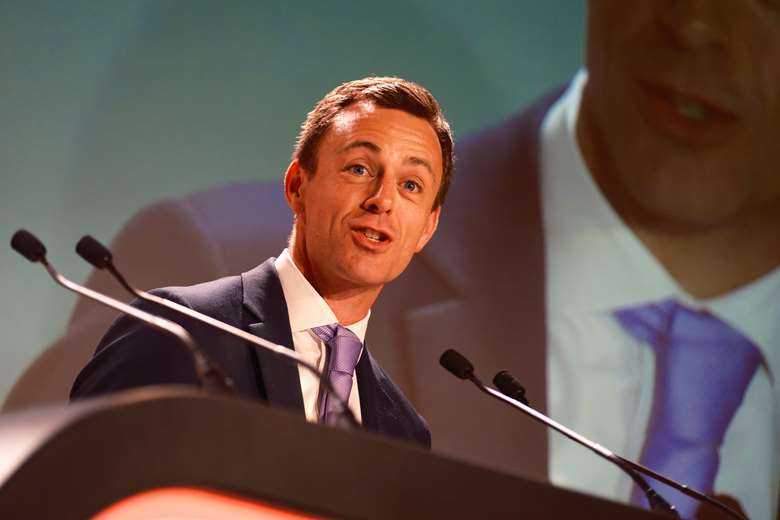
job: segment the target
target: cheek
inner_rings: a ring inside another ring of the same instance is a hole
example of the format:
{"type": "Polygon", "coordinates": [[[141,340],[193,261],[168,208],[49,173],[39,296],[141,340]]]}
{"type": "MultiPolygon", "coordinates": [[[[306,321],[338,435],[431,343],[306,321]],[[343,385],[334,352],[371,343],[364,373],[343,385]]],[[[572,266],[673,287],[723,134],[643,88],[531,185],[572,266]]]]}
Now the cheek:
{"type": "Polygon", "coordinates": [[[328,236],[329,220],[329,216],[327,212],[327,207],[323,205],[318,201],[309,201],[310,203],[306,205],[305,210],[299,217],[302,223],[305,227],[305,231],[308,241],[311,243],[317,240],[328,236]]]}
{"type": "MultiPolygon", "coordinates": [[[[771,62],[764,62],[765,66],[756,72],[762,86],[753,88],[753,91],[759,93],[757,102],[761,104],[756,109],[767,118],[768,124],[766,129],[775,137],[780,135],[780,48],[771,54],[771,62]]],[[[780,46],[780,42],[776,45],[780,46]]]]}
{"type": "Polygon", "coordinates": [[[430,223],[430,213],[427,211],[418,215],[415,220],[414,225],[409,228],[413,230],[407,237],[405,251],[410,256],[420,251],[427,242],[428,230],[430,223]]]}
{"type": "Polygon", "coordinates": [[[775,113],[772,119],[766,122],[764,130],[757,133],[755,140],[745,145],[743,168],[747,167],[754,172],[753,189],[753,196],[758,200],[766,202],[780,203],[780,145],[780,113],[775,113]],[[762,143],[760,148],[755,144],[758,142],[762,143]]]}
{"type": "Polygon", "coordinates": [[[348,221],[350,213],[344,205],[334,204],[332,199],[327,203],[319,202],[306,208],[305,222],[308,236],[310,240],[316,240],[324,243],[324,247],[330,248],[339,246],[349,234],[349,228],[348,221]]]}
{"type": "Polygon", "coordinates": [[[620,48],[616,48],[615,44],[624,43],[635,38],[634,34],[644,25],[653,19],[653,2],[629,2],[609,0],[592,0],[589,5],[587,23],[587,43],[590,57],[607,56],[620,52],[620,48]]]}
{"type": "Polygon", "coordinates": [[[759,18],[741,28],[740,33],[743,44],[737,49],[741,52],[734,58],[737,63],[735,67],[737,77],[734,81],[739,81],[743,96],[748,95],[753,99],[753,108],[763,114],[769,113],[773,114],[775,126],[777,125],[780,112],[780,19],[767,20],[759,18]]]}

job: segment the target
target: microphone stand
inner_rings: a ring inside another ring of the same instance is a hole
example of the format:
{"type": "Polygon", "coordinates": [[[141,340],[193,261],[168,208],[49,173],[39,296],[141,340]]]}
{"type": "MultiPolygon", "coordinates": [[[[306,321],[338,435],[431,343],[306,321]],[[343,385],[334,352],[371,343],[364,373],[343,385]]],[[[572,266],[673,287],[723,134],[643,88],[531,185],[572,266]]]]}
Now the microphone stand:
{"type": "MultiPolygon", "coordinates": [[[[453,349],[449,349],[440,356],[440,364],[452,374],[460,379],[469,380],[481,391],[505,404],[521,411],[542,424],[555,430],[574,441],[586,447],[598,455],[611,462],[628,474],[631,478],[644,493],[652,510],[674,517],[679,517],[677,510],[652,488],[640,474],[645,474],[679,490],[684,493],[697,499],[711,504],[730,515],[741,520],[749,520],[744,516],[716,500],[640,465],[618,455],[548,417],[540,412],[485,385],[474,375],[474,367],[465,357],[453,349]]],[[[504,372],[503,380],[506,381],[508,373],[504,372]]],[[[514,385],[508,389],[513,390],[514,385]]]]}
{"type": "MultiPolygon", "coordinates": [[[[535,413],[550,421],[589,442],[609,452],[625,466],[629,467],[635,471],[644,474],[701,502],[705,502],[740,520],[747,520],[743,515],[728,506],[704,493],[669,478],[647,467],[632,461],[606,449],[586,439],[533,409],[526,403],[519,403],[514,399],[514,403],[522,406],[516,406],[512,403],[508,403],[528,414],[535,413]]],[[[523,388],[508,371],[502,371],[495,375],[494,382],[503,395],[503,400],[512,400],[512,393],[518,387],[523,388]]],[[[485,387],[492,394],[499,394],[496,391],[485,387]]],[[[562,431],[558,430],[569,438],[573,438],[562,431]]]]}

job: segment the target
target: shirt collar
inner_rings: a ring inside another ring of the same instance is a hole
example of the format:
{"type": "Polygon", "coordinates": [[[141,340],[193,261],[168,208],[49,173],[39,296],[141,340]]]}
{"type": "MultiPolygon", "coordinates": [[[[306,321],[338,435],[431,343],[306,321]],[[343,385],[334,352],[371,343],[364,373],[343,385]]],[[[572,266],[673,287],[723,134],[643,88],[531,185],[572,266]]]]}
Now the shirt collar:
{"type": "Polygon", "coordinates": [[[544,232],[546,241],[547,273],[547,311],[552,319],[570,314],[610,312],[616,309],[670,298],[674,298],[692,307],[707,309],[750,338],[761,350],[773,373],[780,371],[780,328],[773,303],[780,292],[780,267],[756,281],[715,299],[698,300],[684,291],[635,235],[625,225],[606,200],[589,173],[576,140],[576,126],[583,90],[587,80],[587,72],[583,69],[578,72],[561,98],[551,107],[541,126],[541,172],[544,232]]]}
{"type": "MultiPolygon", "coordinates": [[[[275,261],[275,265],[282,287],[288,311],[291,330],[294,333],[308,330],[314,327],[339,323],[333,311],[297,267],[286,247],[275,261]]],[[[364,343],[370,313],[370,309],[365,317],[353,324],[343,325],[354,333],[364,343]]]]}

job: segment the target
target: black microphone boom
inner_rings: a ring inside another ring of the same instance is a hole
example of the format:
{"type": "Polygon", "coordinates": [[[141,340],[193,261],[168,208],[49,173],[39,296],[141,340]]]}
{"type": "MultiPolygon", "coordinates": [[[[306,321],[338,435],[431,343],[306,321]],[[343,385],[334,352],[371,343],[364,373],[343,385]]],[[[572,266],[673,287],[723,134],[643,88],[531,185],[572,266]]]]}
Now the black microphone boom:
{"type": "Polygon", "coordinates": [[[18,230],[11,239],[11,247],[33,263],[41,263],[55,282],[67,289],[131,316],[163,332],[174,336],[185,346],[193,357],[196,373],[204,387],[218,389],[222,391],[232,391],[232,381],[223,374],[221,370],[208,360],[204,353],[200,350],[188,332],[178,324],[146,312],[75,283],[61,275],[48,261],[46,257],[46,248],[37,237],[25,230],[18,230]]]}
{"type": "Polygon", "coordinates": [[[359,429],[359,424],[345,401],[336,393],[329,380],[318,368],[302,358],[296,351],[274,343],[185,306],[142,290],[132,286],[118,270],[113,262],[113,256],[109,249],[90,235],[84,235],[76,245],[76,252],[85,260],[98,269],[107,269],[125,289],[139,299],[151,302],[189,317],[219,330],[224,333],[240,338],[305,368],[315,375],[332,398],[338,403],[340,416],[346,419],[347,426],[359,429]]]}

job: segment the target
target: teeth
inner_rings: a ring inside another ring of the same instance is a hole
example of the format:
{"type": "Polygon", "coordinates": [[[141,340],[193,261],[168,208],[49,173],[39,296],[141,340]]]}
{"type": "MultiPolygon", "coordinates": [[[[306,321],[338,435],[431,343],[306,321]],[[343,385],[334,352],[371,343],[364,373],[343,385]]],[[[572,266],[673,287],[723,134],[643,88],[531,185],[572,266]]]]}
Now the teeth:
{"type": "Polygon", "coordinates": [[[675,107],[678,113],[684,117],[696,120],[703,120],[707,115],[707,110],[699,103],[688,98],[677,96],[675,99],[675,107]]]}
{"type": "Polygon", "coordinates": [[[372,230],[366,229],[365,229],[363,233],[369,239],[377,242],[381,241],[381,235],[377,232],[372,230]]]}

